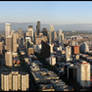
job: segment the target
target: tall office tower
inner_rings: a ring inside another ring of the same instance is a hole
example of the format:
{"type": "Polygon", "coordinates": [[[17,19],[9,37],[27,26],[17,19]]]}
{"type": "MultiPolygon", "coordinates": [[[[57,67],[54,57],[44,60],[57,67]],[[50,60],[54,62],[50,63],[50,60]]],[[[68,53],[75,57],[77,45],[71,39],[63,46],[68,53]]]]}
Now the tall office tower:
{"type": "Polygon", "coordinates": [[[13,52],[15,52],[16,54],[17,50],[17,46],[18,46],[17,42],[18,34],[17,33],[13,33],[13,52]]]}
{"type": "Polygon", "coordinates": [[[8,72],[5,71],[1,73],[1,90],[4,91],[10,91],[12,88],[12,77],[11,72],[10,74],[8,70],[8,72]]]}
{"type": "Polygon", "coordinates": [[[29,48],[31,45],[31,38],[29,37],[27,37],[25,38],[26,42],[26,48],[29,48]]]}
{"type": "Polygon", "coordinates": [[[12,51],[13,50],[13,46],[12,41],[13,41],[12,36],[8,36],[6,39],[6,50],[8,51],[12,51]]]}
{"type": "Polygon", "coordinates": [[[23,36],[23,32],[21,28],[19,28],[18,31],[18,38],[22,38],[23,36]]]}
{"type": "Polygon", "coordinates": [[[42,45],[41,54],[40,54],[44,60],[45,59],[48,58],[50,55],[50,47],[46,42],[42,41],[42,45]]]}
{"type": "Polygon", "coordinates": [[[9,88],[11,91],[12,87],[12,74],[10,72],[9,74],[8,77],[9,75],[8,81],[9,79],[9,88]]]}
{"type": "Polygon", "coordinates": [[[50,48],[50,52],[52,55],[53,51],[54,44],[49,44],[50,48]]]}
{"type": "Polygon", "coordinates": [[[49,37],[49,43],[52,43],[52,39],[53,39],[52,33],[54,32],[54,26],[52,25],[50,25],[49,37]]]}
{"type": "Polygon", "coordinates": [[[77,55],[81,52],[80,51],[79,45],[75,45],[77,46],[72,46],[72,54],[77,55]]]}
{"type": "Polygon", "coordinates": [[[31,38],[33,42],[33,34],[34,36],[33,31],[33,26],[31,25],[29,26],[28,27],[28,31],[26,32],[26,36],[31,37],[31,38]]]}
{"type": "Polygon", "coordinates": [[[18,46],[22,48],[24,45],[24,38],[18,38],[18,46]]]}
{"type": "Polygon", "coordinates": [[[17,90],[23,91],[27,91],[29,88],[29,74],[25,73],[24,72],[20,73],[17,71],[8,72],[10,71],[7,72],[7,71],[3,72],[1,74],[1,90],[4,91],[19,91],[17,90]]]}
{"type": "Polygon", "coordinates": [[[71,64],[66,67],[67,71],[66,70],[67,74],[67,78],[71,83],[71,81],[76,82],[77,80],[77,69],[76,65],[72,64],[71,64]]]}
{"type": "Polygon", "coordinates": [[[17,82],[18,80],[17,84],[19,91],[21,88],[21,76],[20,78],[21,75],[19,74],[17,75],[18,79],[17,82]]]}
{"type": "Polygon", "coordinates": [[[42,32],[44,36],[48,36],[48,32],[47,28],[43,28],[42,31],[42,32]]]}
{"type": "Polygon", "coordinates": [[[72,40],[71,43],[72,46],[75,46],[76,45],[76,41],[72,40]]]}
{"type": "Polygon", "coordinates": [[[10,23],[6,23],[5,26],[5,36],[7,37],[11,35],[11,24],[10,23]]]}
{"type": "Polygon", "coordinates": [[[66,61],[70,61],[71,59],[71,48],[72,47],[68,46],[66,48],[66,61]]]}
{"type": "Polygon", "coordinates": [[[50,25],[50,31],[53,32],[54,30],[54,26],[52,25],[50,25]]]}
{"type": "Polygon", "coordinates": [[[4,54],[3,53],[3,42],[0,42],[0,55],[4,54]]]}
{"type": "Polygon", "coordinates": [[[1,74],[1,87],[2,91],[9,91],[10,90],[9,85],[9,76],[8,72],[3,72],[3,74],[1,74]]]}
{"type": "Polygon", "coordinates": [[[81,44],[80,47],[80,52],[85,53],[85,52],[89,52],[89,47],[87,43],[85,42],[81,44]]]}
{"type": "Polygon", "coordinates": [[[57,39],[57,34],[55,30],[53,34],[54,35],[54,39],[52,40],[56,41],[57,39]]]}
{"type": "Polygon", "coordinates": [[[64,34],[61,29],[60,31],[59,29],[58,34],[58,40],[60,44],[62,41],[64,41],[64,34]]]}
{"type": "Polygon", "coordinates": [[[21,81],[20,75],[18,71],[13,71],[11,72],[12,76],[12,89],[13,91],[17,91],[21,89],[21,86],[20,88],[21,84],[20,85],[21,81]]]}
{"type": "Polygon", "coordinates": [[[55,39],[54,35],[55,37],[54,32],[55,32],[54,27],[52,24],[50,27],[51,37],[51,41],[54,42],[54,37],[55,39]]]}
{"type": "Polygon", "coordinates": [[[91,73],[90,74],[91,70],[90,72],[91,69],[89,68],[91,68],[89,63],[85,61],[82,61],[82,63],[78,65],[77,72],[77,82],[81,85],[79,86],[86,87],[90,87],[91,83],[90,81],[90,77],[91,73]]]}
{"type": "Polygon", "coordinates": [[[28,90],[29,86],[29,74],[23,73],[21,75],[21,90],[24,91],[28,90]]]}
{"type": "Polygon", "coordinates": [[[40,21],[37,21],[36,30],[37,31],[37,35],[39,35],[40,31],[40,21]]]}
{"type": "Polygon", "coordinates": [[[12,67],[13,63],[12,65],[12,52],[6,52],[5,55],[5,65],[11,67],[12,67]]]}
{"type": "Polygon", "coordinates": [[[11,90],[17,91],[18,89],[18,82],[19,84],[18,78],[18,74],[13,74],[12,79],[13,77],[12,81],[13,79],[13,86],[12,84],[13,88],[12,86],[13,89],[11,90]]]}

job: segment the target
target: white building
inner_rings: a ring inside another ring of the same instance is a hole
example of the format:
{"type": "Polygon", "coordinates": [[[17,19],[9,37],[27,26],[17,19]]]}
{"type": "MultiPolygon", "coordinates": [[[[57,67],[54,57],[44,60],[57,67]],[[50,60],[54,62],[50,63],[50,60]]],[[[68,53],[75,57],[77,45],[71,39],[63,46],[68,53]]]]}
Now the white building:
{"type": "Polygon", "coordinates": [[[11,24],[10,23],[6,23],[5,26],[5,36],[7,37],[11,35],[11,24]]]}
{"type": "Polygon", "coordinates": [[[64,41],[64,34],[61,29],[57,32],[58,36],[59,37],[57,37],[59,42],[62,43],[60,42],[64,41]]]}
{"type": "Polygon", "coordinates": [[[82,63],[78,65],[77,72],[77,82],[81,85],[79,86],[86,87],[90,87],[90,82],[91,84],[90,79],[90,73],[91,75],[90,70],[90,64],[88,62],[84,61],[82,63]]]}
{"type": "Polygon", "coordinates": [[[68,46],[64,49],[66,49],[66,61],[70,61],[71,59],[71,48],[72,47],[68,46]]]}

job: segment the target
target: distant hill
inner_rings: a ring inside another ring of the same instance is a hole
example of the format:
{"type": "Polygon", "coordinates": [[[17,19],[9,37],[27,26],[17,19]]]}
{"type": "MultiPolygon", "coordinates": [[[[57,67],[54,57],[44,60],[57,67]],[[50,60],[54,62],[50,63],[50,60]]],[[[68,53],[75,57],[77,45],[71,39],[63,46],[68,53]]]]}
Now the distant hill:
{"type": "MultiPolygon", "coordinates": [[[[59,29],[61,29],[65,31],[92,31],[92,24],[63,24],[59,25],[54,25],[56,31],[59,29]]],[[[12,22],[11,25],[12,25],[12,29],[17,30],[20,28],[22,28],[22,30],[26,31],[28,26],[29,25],[33,25],[34,31],[36,28],[36,24],[34,23],[18,23],[12,22]]],[[[0,23],[0,31],[4,31],[5,29],[5,23],[0,23]]],[[[45,27],[48,29],[50,28],[50,25],[48,24],[41,24],[41,30],[44,26],[45,27]]]]}

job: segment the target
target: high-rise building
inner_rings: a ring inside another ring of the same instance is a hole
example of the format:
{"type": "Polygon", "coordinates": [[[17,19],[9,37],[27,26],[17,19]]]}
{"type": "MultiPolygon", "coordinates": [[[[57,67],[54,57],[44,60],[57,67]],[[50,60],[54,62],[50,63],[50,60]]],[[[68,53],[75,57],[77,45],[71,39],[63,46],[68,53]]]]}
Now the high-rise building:
{"type": "Polygon", "coordinates": [[[72,46],[72,53],[76,55],[80,53],[80,49],[79,46],[72,46]]]}
{"type": "Polygon", "coordinates": [[[63,40],[64,42],[64,32],[63,34],[62,30],[60,30],[56,33],[58,33],[58,40],[60,44],[63,40]]]}
{"type": "Polygon", "coordinates": [[[17,42],[18,34],[17,33],[13,33],[13,52],[17,52],[17,46],[18,46],[17,42]]]}
{"type": "Polygon", "coordinates": [[[17,75],[18,79],[17,85],[19,90],[21,90],[21,75],[19,74],[17,75]]]}
{"type": "Polygon", "coordinates": [[[49,44],[50,48],[50,53],[53,53],[53,50],[54,44],[49,44]]]}
{"type": "Polygon", "coordinates": [[[54,26],[52,25],[50,25],[50,31],[53,32],[54,30],[54,26]]]}
{"type": "Polygon", "coordinates": [[[31,38],[33,42],[34,37],[33,39],[34,34],[33,31],[33,26],[31,25],[29,26],[28,27],[28,31],[26,32],[26,36],[31,37],[31,38]]]}
{"type": "Polygon", "coordinates": [[[6,50],[8,51],[12,51],[13,50],[13,46],[12,42],[13,42],[12,36],[8,36],[6,39],[6,50]]]}
{"type": "Polygon", "coordinates": [[[48,32],[47,28],[43,28],[42,31],[42,32],[44,36],[48,36],[48,32]]]}
{"type": "Polygon", "coordinates": [[[7,37],[11,35],[11,24],[10,23],[6,23],[5,26],[5,36],[7,37]]]}
{"type": "Polygon", "coordinates": [[[75,46],[78,45],[78,42],[74,40],[71,41],[71,46],[75,46]]]}
{"type": "Polygon", "coordinates": [[[25,73],[23,74],[21,74],[21,90],[24,91],[28,90],[29,86],[29,75],[25,73]]]}
{"type": "Polygon", "coordinates": [[[0,42],[0,54],[4,53],[3,52],[3,42],[0,42]]]}
{"type": "Polygon", "coordinates": [[[53,34],[54,36],[53,40],[56,41],[57,39],[57,34],[55,30],[53,34]]]}
{"type": "Polygon", "coordinates": [[[13,63],[12,65],[12,52],[6,52],[5,55],[5,65],[11,67],[12,67],[13,63]]]}
{"type": "Polygon", "coordinates": [[[53,36],[54,30],[54,26],[52,25],[50,25],[49,37],[49,43],[53,43],[52,42],[54,38],[54,34],[53,36]]]}
{"type": "Polygon", "coordinates": [[[29,48],[31,45],[31,38],[29,37],[27,37],[25,38],[26,42],[26,48],[29,48]]]}
{"type": "Polygon", "coordinates": [[[71,64],[67,66],[67,78],[71,83],[71,81],[76,82],[77,80],[77,67],[75,65],[71,64]]]}
{"type": "Polygon", "coordinates": [[[2,91],[9,91],[10,90],[9,81],[9,73],[7,72],[3,72],[1,75],[1,87],[2,91]]]}
{"type": "Polygon", "coordinates": [[[49,57],[50,55],[50,47],[46,42],[42,41],[42,45],[41,54],[42,58],[44,58],[44,59],[49,57]]]}
{"type": "Polygon", "coordinates": [[[37,31],[37,35],[39,35],[40,31],[40,21],[37,21],[36,30],[37,31]]]}
{"type": "Polygon", "coordinates": [[[29,88],[29,74],[22,72],[20,73],[17,71],[8,72],[10,71],[7,72],[7,71],[4,72],[2,72],[1,75],[1,90],[4,91],[19,91],[17,90],[23,91],[27,91],[29,88]]]}
{"type": "Polygon", "coordinates": [[[91,84],[90,79],[90,75],[91,73],[90,68],[90,64],[88,62],[84,61],[82,61],[81,64],[78,65],[77,72],[77,82],[81,85],[79,86],[86,87],[90,87],[90,82],[91,84]]]}
{"type": "Polygon", "coordinates": [[[71,59],[71,48],[72,47],[68,46],[66,48],[66,61],[70,61],[71,59]]]}
{"type": "Polygon", "coordinates": [[[22,29],[20,27],[18,30],[18,38],[22,38],[24,34],[23,33],[22,29]]]}
{"type": "Polygon", "coordinates": [[[89,52],[89,47],[87,43],[85,42],[81,44],[80,47],[80,52],[85,53],[85,52],[89,52]]]}
{"type": "Polygon", "coordinates": [[[12,74],[10,72],[9,74],[8,77],[9,75],[8,81],[9,79],[9,88],[11,91],[12,87],[12,74]]]}
{"type": "Polygon", "coordinates": [[[14,91],[17,91],[18,89],[18,78],[17,74],[13,74],[12,79],[13,77],[13,85],[12,86],[14,87],[12,87],[14,91]]]}

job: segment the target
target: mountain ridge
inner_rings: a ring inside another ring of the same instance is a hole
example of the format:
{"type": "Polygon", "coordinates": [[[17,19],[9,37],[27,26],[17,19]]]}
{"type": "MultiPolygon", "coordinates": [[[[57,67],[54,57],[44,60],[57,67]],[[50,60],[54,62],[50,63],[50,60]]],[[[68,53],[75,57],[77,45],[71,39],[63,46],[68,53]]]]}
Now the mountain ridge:
{"type": "MultiPolygon", "coordinates": [[[[56,31],[60,29],[64,30],[65,31],[92,31],[92,24],[53,24],[55,28],[56,31]]],[[[34,30],[36,30],[36,23],[30,23],[32,22],[28,23],[30,22],[23,23],[19,22],[21,23],[17,22],[9,22],[7,23],[11,23],[12,27],[12,29],[17,30],[20,28],[25,31],[26,31],[28,26],[31,25],[33,25],[34,30]]],[[[0,23],[0,31],[4,31],[5,29],[5,22],[1,22],[3,23],[0,23]]],[[[50,28],[50,24],[41,24],[41,30],[44,26],[45,27],[49,30],[50,28]]]]}

